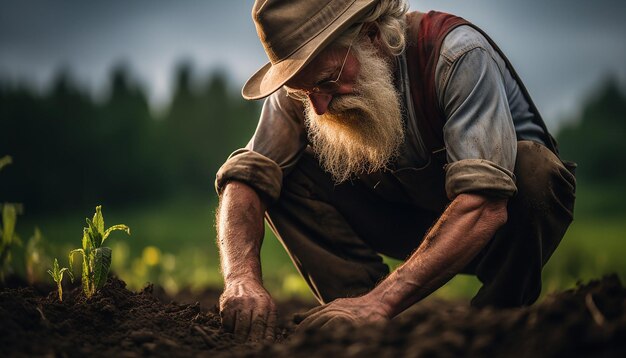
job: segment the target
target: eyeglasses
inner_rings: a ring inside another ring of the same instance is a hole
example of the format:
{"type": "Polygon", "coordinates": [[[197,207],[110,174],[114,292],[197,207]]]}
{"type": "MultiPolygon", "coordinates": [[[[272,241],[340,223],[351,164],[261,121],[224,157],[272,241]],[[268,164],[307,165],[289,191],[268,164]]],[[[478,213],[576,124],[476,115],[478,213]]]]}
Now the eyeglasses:
{"type": "Polygon", "coordinates": [[[306,101],[311,94],[332,94],[337,92],[340,88],[339,79],[340,79],[349,54],[352,46],[358,36],[360,32],[360,27],[356,30],[356,34],[351,41],[343,61],[337,77],[335,80],[328,80],[318,84],[309,90],[292,89],[285,86],[286,87],[287,95],[291,98],[301,101],[306,101]]]}

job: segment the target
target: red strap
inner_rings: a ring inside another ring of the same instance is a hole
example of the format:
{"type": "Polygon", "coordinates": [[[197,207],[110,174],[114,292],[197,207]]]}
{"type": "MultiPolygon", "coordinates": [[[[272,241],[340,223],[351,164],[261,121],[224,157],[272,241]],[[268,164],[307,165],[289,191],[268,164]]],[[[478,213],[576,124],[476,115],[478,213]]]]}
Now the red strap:
{"type": "Polygon", "coordinates": [[[407,14],[407,54],[408,68],[412,97],[419,128],[425,143],[431,152],[444,148],[443,129],[446,118],[439,104],[436,88],[435,72],[442,44],[447,34],[455,28],[470,23],[459,17],[440,12],[432,11],[426,14],[415,12],[407,14]]]}

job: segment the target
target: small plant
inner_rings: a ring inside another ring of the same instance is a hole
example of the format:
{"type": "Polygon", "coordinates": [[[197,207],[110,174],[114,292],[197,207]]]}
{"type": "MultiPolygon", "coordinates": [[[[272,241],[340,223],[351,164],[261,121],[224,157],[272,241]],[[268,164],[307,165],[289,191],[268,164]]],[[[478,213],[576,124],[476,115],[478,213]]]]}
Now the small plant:
{"type": "Polygon", "coordinates": [[[1,158],[0,159],[0,170],[5,166],[11,164],[12,162],[12,157],[8,155],[6,155],[1,158]]]}
{"type": "Polygon", "coordinates": [[[69,259],[70,267],[73,267],[73,256],[77,253],[81,253],[83,259],[81,280],[84,293],[89,298],[98,290],[103,287],[106,282],[111,263],[112,248],[101,246],[112,232],[118,230],[124,231],[130,236],[130,230],[126,225],[120,224],[112,226],[105,231],[104,226],[104,221],[101,210],[101,206],[97,206],[92,221],[88,217],[86,220],[88,226],[83,229],[82,248],[72,250],[69,255],[69,259]]]}
{"type": "Polygon", "coordinates": [[[41,276],[43,272],[42,268],[50,265],[50,259],[46,254],[43,242],[44,238],[39,228],[35,227],[34,233],[25,245],[25,250],[24,254],[25,258],[26,274],[27,282],[31,285],[42,280],[41,276]]]}
{"type": "MultiPolygon", "coordinates": [[[[13,246],[22,244],[15,232],[15,227],[17,218],[17,214],[20,208],[18,204],[3,203],[5,204],[0,204],[0,211],[2,211],[2,226],[0,226],[0,282],[4,282],[5,279],[5,275],[11,271],[10,263],[11,259],[11,250],[13,246]]],[[[0,158],[0,170],[12,163],[12,156],[6,155],[0,158]]]]}
{"type": "Polygon", "coordinates": [[[11,272],[11,268],[10,263],[12,258],[11,253],[14,246],[21,246],[21,240],[15,232],[15,228],[17,219],[17,215],[20,210],[21,206],[17,204],[9,203],[4,203],[0,208],[2,212],[2,225],[0,228],[0,281],[4,282],[5,276],[6,274],[11,272]]]}
{"type": "Polygon", "coordinates": [[[55,282],[56,282],[58,290],[59,299],[62,303],[62,298],[63,294],[62,289],[62,283],[64,272],[68,271],[67,272],[70,277],[70,278],[73,283],[74,278],[72,273],[68,268],[64,267],[60,269],[59,268],[58,260],[55,258],[53,266],[53,270],[49,270],[47,271],[52,277],[55,282]]]}

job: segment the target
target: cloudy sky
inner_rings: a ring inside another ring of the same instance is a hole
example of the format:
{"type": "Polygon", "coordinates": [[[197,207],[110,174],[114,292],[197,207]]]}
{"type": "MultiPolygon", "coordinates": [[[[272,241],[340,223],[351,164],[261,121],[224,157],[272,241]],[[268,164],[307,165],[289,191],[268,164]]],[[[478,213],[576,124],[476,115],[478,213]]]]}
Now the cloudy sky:
{"type": "MultiPolygon", "coordinates": [[[[43,89],[61,66],[70,68],[75,77],[97,94],[106,91],[108,74],[113,64],[125,61],[144,85],[154,106],[162,106],[169,98],[173,67],[183,59],[191,60],[198,74],[208,74],[213,68],[220,68],[232,76],[233,84],[238,87],[259,67],[267,61],[256,35],[250,16],[253,0],[183,0],[179,1],[153,0],[120,1],[80,0],[0,0],[0,77],[29,82],[43,89]]],[[[411,9],[427,10],[432,9],[450,12],[464,17],[486,30],[499,44],[521,75],[538,105],[554,129],[557,120],[577,112],[579,102],[606,76],[617,75],[623,85],[626,80],[626,0],[422,0],[411,0],[411,9]]]]}

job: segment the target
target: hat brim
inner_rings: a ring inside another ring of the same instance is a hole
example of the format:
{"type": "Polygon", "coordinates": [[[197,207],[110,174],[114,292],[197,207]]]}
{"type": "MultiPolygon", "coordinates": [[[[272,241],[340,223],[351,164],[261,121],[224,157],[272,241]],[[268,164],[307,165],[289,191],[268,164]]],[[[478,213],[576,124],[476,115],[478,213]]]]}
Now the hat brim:
{"type": "Polygon", "coordinates": [[[264,98],[276,91],[308,64],[329,44],[360,18],[376,3],[376,0],[357,0],[350,6],[327,27],[316,36],[301,47],[290,56],[274,64],[270,62],[265,65],[252,76],[245,84],[242,89],[242,96],[246,99],[251,100],[264,98]]]}

